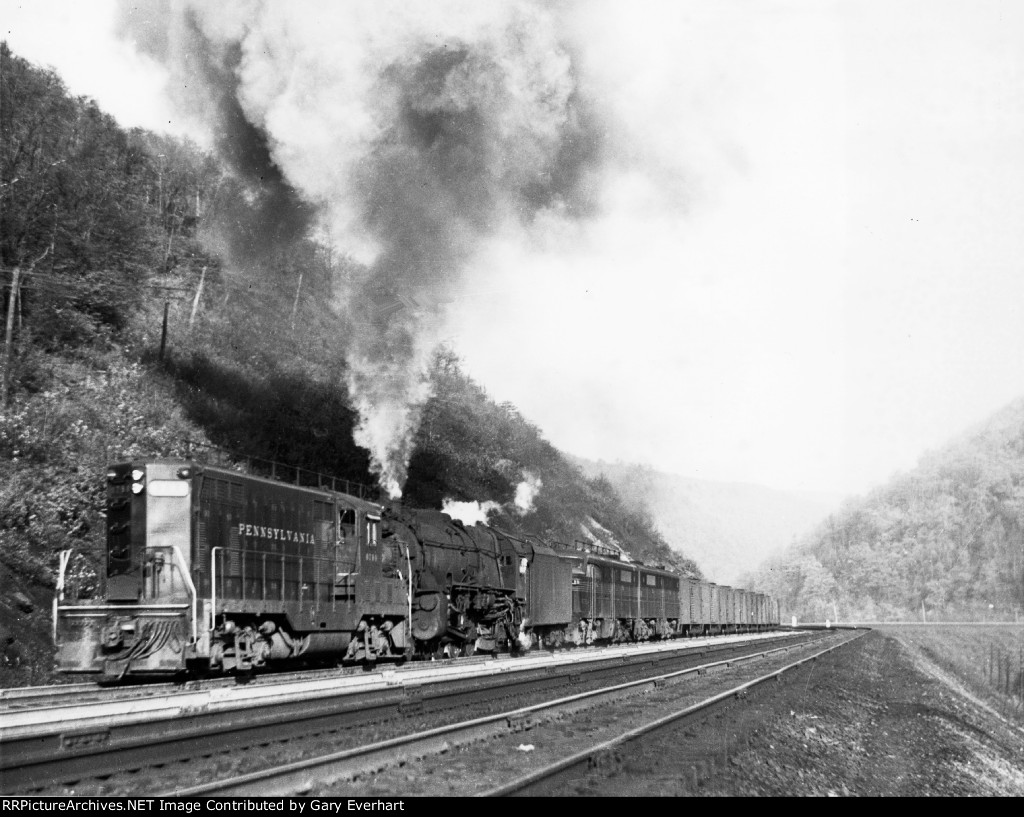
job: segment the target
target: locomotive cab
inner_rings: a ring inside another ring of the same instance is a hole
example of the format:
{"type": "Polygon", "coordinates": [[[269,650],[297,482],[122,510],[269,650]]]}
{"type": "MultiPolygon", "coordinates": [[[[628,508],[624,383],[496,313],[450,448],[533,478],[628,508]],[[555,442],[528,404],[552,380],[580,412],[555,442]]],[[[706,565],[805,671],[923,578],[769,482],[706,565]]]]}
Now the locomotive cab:
{"type": "MultiPolygon", "coordinates": [[[[54,612],[54,630],[57,643],[57,668],[62,671],[98,673],[120,679],[130,668],[133,674],[164,674],[181,670],[199,635],[196,618],[198,598],[191,574],[191,468],[179,462],[157,462],[141,465],[126,463],[112,467],[107,474],[106,507],[107,522],[105,603],[65,603],[63,570],[58,579],[58,596],[54,612]]],[[[67,565],[69,553],[61,555],[62,570],[67,565]]]]}

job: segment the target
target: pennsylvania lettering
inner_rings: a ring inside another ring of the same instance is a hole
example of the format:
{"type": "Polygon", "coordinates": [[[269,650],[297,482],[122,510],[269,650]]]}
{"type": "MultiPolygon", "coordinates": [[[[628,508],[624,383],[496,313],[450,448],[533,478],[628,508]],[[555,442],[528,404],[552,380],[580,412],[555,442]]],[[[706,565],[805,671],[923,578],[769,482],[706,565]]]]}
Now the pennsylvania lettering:
{"type": "Polygon", "coordinates": [[[239,537],[248,537],[280,541],[310,544],[316,544],[313,534],[284,529],[240,523],[238,527],[239,537]]]}

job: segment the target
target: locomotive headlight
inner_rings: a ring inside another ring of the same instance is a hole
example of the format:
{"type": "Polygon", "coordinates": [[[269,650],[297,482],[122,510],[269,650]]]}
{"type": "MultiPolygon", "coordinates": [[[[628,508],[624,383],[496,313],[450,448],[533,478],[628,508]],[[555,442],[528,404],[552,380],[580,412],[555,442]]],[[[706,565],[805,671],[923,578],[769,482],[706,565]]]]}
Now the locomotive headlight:
{"type": "Polygon", "coordinates": [[[136,495],[141,494],[144,489],[144,484],[141,482],[132,482],[131,489],[132,493],[136,495]]]}
{"type": "Polygon", "coordinates": [[[145,476],[145,472],[140,469],[133,469],[131,473],[131,477],[133,481],[137,482],[141,482],[145,476]]]}

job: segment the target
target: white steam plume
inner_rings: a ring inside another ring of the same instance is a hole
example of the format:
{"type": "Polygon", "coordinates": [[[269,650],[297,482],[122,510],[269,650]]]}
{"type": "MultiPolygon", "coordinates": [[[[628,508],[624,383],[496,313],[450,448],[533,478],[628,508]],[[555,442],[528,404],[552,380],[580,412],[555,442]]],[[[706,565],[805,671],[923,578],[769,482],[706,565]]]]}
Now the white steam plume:
{"type": "Polygon", "coordinates": [[[421,407],[430,394],[425,371],[446,317],[444,309],[484,240],[509,226],[529,222],[543,212],[571,215],[587,212],[594,200],[589,170],[600,159],[602,130],[577,85],[573,60],[552,6],[529,2],[307,2],[156,0],[149,4],[123,2],[125,27],[147,51],[171,65],[181,102],[208,122],[222,155],[260,192],[264,225],[251,225],[230,244],[240,254],[265,237],[298,234],[318,219],[339,249],[362,262],[364,268],[337,293],[349,323],[348,390],[360,418],[355,441],[367,448],[382,486],[392,497],[400,496],[421,407]]]}
{"type": "Polygon", "coordinates": [[[517,486],[514,500],[514,504],[518,514],[522,516],[526,515],[534,510],[534,501],[543,485],[542,481],[539,476],[527,471],[523,471],[523,479],[517,486]]]}
{"type": "Polygon", "coordinates": [[[524,516],[534,511],[534,501],[543,485],[539,476],[527,471],[522,471],[523,480],[517,485],[513,501],[504,505],[490,500],[484,502],[470,501],[458,501],[448,498],[443,501],[442,511],[466,524],[474,524],[478,522],[486,524],[490,515],[504,510],[518,516],[524,516]]]}
{"type": "Polygon", "coordinates": [[[487,524],[489,515],[500,509],[499,503],[491,501],[481,503],[472,501],[463,502],[445,499],[441,511],[466,525],[472,525],[478,523],[487,524]]]}

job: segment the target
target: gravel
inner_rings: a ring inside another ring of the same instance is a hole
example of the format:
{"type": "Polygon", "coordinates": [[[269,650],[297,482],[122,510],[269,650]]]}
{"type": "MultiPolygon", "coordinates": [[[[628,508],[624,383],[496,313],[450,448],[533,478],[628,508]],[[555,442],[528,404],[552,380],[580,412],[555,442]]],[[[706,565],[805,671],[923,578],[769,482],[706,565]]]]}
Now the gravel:
{"type": "MultiPolygon", "coordinates": [[[[539,794],[558,796],[938,796],[1024,796],[1024,720],[1009,720],[935,664],[911,643],[875,630],[833,654],[797,671],[789,681],[772,686],[698,722],[659,732],[649,740],[612,751],[586,773],[539,794]]],[[[429,763],[430,771],[417,766],[388,770],[361,784],[364,791],[461,795],[488,788],[477,762],[498,747],[465,746],[429,763]]],[[[505,761],[491,760],[488,769],[512,771],[514,755],[534,744],[539,756],[547,743],[571,739],[573,727],[579,730],[577,741],[595,727],[582,716],[573,724],[560,723],[556,733],[540,728],[493,741],[505,745],[505,761]]],[[[605,708],[604,719],[623,731],[653,718],[664,704],[654,696],[643,706],[605,708]]],[[[354,787],[346,786],[332,794],[351,794],[354,787]]],[[[680,684],[679,699],[691,694],[680,684]]],[[[731,687],[723,672],[720,684],[731,687]]]]}
{"type": "MultiPolygon", "coordinates": [[[[723,762],[718,762],[699,779],[672,783],[648,794],[695,794],[729,796],[1024,796],[1024,720],[1005,718],[909,644],[892,635],[873,632],[833,657],[816,663],[802,684],[787,687],[777,699],[757,705],[764,710],[723,762]]],[[[621,794],[640,794],[626,785],[621,794]]]]}

